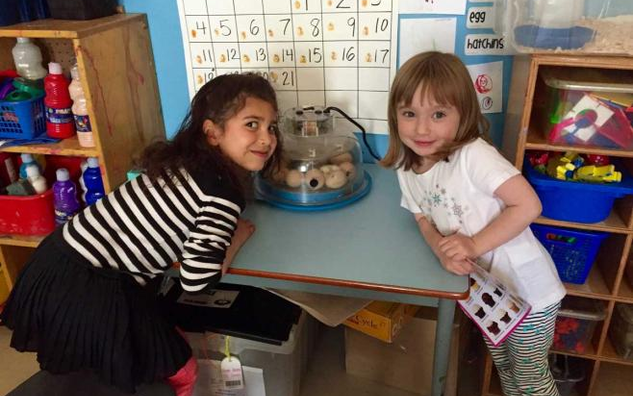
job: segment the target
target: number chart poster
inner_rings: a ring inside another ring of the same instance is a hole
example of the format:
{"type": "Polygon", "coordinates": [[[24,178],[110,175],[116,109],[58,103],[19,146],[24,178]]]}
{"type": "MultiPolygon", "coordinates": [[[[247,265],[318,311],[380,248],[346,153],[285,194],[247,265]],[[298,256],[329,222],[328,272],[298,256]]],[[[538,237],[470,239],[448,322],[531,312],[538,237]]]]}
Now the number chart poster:
{"type": "MultiPolygon", "coordinates": [[[[387,106],[390,84],[396,71],[398,0],[178,0],[178,5],[191,98],[203,84],[216,76],[229,73],[254,72],[266,77],[276,89],[281,112],[293,107],[311,105],[336,106],[363,125],[367,131],[387,133],[387,106]]],[[[339,126],[348,124],[340,121],[339,126]]]]}

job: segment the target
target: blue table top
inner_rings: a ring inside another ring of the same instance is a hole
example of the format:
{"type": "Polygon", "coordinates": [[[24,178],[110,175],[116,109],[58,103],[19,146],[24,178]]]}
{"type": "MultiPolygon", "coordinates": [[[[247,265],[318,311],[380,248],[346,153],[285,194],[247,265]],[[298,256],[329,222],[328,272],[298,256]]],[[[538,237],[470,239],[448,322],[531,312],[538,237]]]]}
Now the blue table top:
{"type": "MultiPolygon", "coordinates": [[[[242,283],[296,290],[328,292],[337,289],[352,289],[414,296],[459,299],[466,297],[468,289],[468,277],[452,275],[444,270],[430,248],[422,238],[412,215],[400,206],[400,192],[395,172],[375,165],[364,165],[373,179],[373,187],[369,194],[361,200],[343,208],[328,211],[312,212],[299,212],[280,209],[262,202],[251,203],[242,216],[254,222],[257,230],[237,255],[223,281],[231,283],[242,283]]],[[[360,297],[372,297],[371,294],[356,293],[360,297]]]]}

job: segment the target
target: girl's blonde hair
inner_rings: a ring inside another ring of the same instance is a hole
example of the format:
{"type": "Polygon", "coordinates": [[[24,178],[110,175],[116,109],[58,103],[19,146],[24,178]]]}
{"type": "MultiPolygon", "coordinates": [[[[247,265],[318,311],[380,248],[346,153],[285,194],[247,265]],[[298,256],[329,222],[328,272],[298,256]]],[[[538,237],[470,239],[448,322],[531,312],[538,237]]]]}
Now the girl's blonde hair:
{"type": "Polygon", "coordinates": [[[451,54],[432,51],[418,54],[407,61],[399,70],[393,82],[389,97],[388,114],[389,134],[390,138],[388,151],[385,156],[380,162],[384,167],[404,168],[405,172],[419,161],[419,156],[403,143],[399,136],[397,120],[397,110],[400,105],[408,106],[412,103],[414,95],[420,86],[422,100],[430,96],[440,105],[450,105],[455,107],[460,116],[460,124],[454,142],[435,155],[433,159],[440,160],[446,159],[451,153],[466,144],[480,137],[484,137],[488,134],[489,122],[481,113],[476,93],[468,70],[459,58],[451,54]]]}

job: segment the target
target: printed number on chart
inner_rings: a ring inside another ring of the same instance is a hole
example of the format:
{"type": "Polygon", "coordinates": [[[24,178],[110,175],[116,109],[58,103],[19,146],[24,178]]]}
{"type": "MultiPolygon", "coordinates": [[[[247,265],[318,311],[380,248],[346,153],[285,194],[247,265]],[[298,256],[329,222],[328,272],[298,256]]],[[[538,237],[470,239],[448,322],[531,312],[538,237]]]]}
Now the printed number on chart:
{"type": "Polygon", "coordinates": [[[274,64],[275,63],[282,63],[287,61],[291,62],[294,61],[294,50],[290,48],[284,50],[282,50],[281,53],[282,54],[274,53],[271,58],[274,64]]]}
{"type": "Polygon", "coordinates": [[[381,33],[386,31],[389,27],[389,19],[387,18],[377,17],[374,25],[370,30],[370,27],[366,25],[363,28],[363,35],[365,36],[369,36],[371,29],[371,32],[376,33],[381,33]]]}
{"type": "MultiPolygon", "coordinates": [[[[249,32],[251,36],[256,36],[258,35],[260,31],[260,27],[256,24],[257,20],[255,19],[251,19],[249,23],[248,32],[249,32]]],[[[240,34],[240,35],[243,40],[247,40],[247,32],[243,30],[240,34]]]]}
{"type": "MultiPolygon", "coordinates": [[[[320,22],[321,22],[319,18],[312,18],[310,22],[309,21],[310,26],[308,29],[309,34],[313,37],[317,37],[321,34],[320,27],[320,22]]],[[[296,29],[297,33],[296,31],[298,37],[303,37],[305,33],[303,26],[297,26],[296,29]]],[[[285,33],[286,27],[285,29],[284,27],[284,35],[285,33]]]]}
{"type": "Polygon", "coordinates": [[[205,21],[197,20],[195,21],[195,25],[194,27],[190,29],[190,35],[192,39],[200,38],[204,39],[205,36],[207,36],[207,26],[205,21]]]}
{"type": "Polygon", "coordinates": [[[201,50],[200,53],[196,54],[194,59],[197,64],[200,65],[213,62],[213,57],[211,49],[206,48],[201,50]]]}
{"type": "Polygon", "coordinates": [[[274,71],[270,71],[270,73],[262,72],[256,72],[263,77],[268,79],[272,84],[284,86],[295,86],[295,76],[294,71],[284,71],[280,73],[274,71]]]}
{"type": "Polygon", "coordinates": [[[239,55],[237,49],[233,48],[228,48],[223,53],[219,54],[219,60],[218,58],[219,63],[225,63],[234,60],[240,60],[239,55]]]}
{"type": "Polygon", "coordinates": [[[312,48],[308,49],[307,57],[303,54],[300,59],[300,63],[321,63],[323,59],[322,53],[322,49],[319,47],[314,47],[316,48],[312,48]]]}
{"type": "MultiPolygon", "coordinates": [[[[340,61],[346,62],[350,62],[354,61],[356,57],[356,53],[355,52],[356,50],[354,46],[350,46],[348,47],[343,47],[343,48],[340,55],[340,61]]],[[[331,61],[335,61],[339,60],[339,55],[336,51],[332,51],[330,55],[331,61]]]]}
{"type": "Polygon", "coordinates": [[[372,52],[367,52],[365,55],[365,59],[363,60],[367,63],[377,63],[386,64],[389,60],[388,56],[390,51],[389,49],[377,49],[372,52]]]}
{"type": "Polygon", "coordinates": [[[284,71],[280,73],[276,71],[272,71],[268,72],[264,71],[255,71],[254,73],[266,79],[274,85],[279,86],[294,87],[295,83],[295,76],[294,71],[284,71]]]}
{"type": "Polygon", "coordinates": [[[327,2],[327,6],[331,8],[332,7],[343,10],[351,9],[350,0],[328,0],[327,2]]]}
{"type": "Polygon", "coordinates": [[[215,76],[215,69],[211,70],[213,71],[205,72],[199,72],[199,74],[196,74],[196,83],[200,86],[201,86],[212,80],[215,76]]]}
{"type": "Polygon", "coordinates": [[[230,36],[232,33],[232,29],[228,26],[227,22],[231,21],[228,19],[222,19],[220,20],[219,21],[219,27],[215,29],[214,30],[215,35],[218,36],[225,36],[223,37],[230,36]]]}

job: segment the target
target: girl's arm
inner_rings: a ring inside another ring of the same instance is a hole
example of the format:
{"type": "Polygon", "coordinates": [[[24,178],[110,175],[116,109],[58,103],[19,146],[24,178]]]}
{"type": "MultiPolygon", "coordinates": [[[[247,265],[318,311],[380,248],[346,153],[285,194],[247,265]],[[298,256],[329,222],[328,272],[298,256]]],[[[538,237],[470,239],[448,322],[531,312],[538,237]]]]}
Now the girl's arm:
{"type": "Polygon", "coordinates": [[[420,231],[425,240],[446,270],[447,270],[458,275],[465,275],[473,271],[472,265],[463,259],[451,258],[439,249],[439,244],[444,238],[426,218],[425,216],[419,213],[415,213],[414,216],[417,222],[420,231]]]}
{"type": "Polygon", "coordinates": [[[244,219],[240,218],[237,223],[237,227],[232,239],[229,247],[227,248],[225,258],[222,265],[222,275],[226,274],[233,260],[233,259],[240,249],[255,231],[255,225],[251,221],[244,219]]]}
{"type": "Polygon", "coordinates": [[[471,237],[460,234],[455,234],[444,238],[438,243],[439,249],[442,253],[452,258],[462,259],[469,258],[474,259],[498,247],[516,237],[522,232],[540,215],[542,208],[539,198],[527,181],[522,175],[515,175],[507,180],[496,189],[494,194],[503,201],[506,207],[493,221],[479,232],[471,237]]]}

